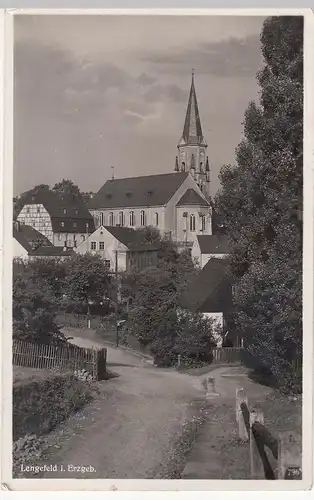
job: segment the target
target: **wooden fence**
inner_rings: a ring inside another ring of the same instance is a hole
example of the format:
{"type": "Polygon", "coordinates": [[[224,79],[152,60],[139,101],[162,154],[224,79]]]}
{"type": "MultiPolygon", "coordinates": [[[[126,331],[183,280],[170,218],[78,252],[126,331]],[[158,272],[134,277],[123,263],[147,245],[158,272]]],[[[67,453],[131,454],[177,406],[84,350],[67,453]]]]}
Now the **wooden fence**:
{"type": "Polygon", "coordinates": [[[60,326],[65,326],[79,328],[97,328],[101,326],[108,318],[96,315],[77,314],[71,313],[60,313],[57,317],[57,321],[60,326]]]}
{"type": "Polygon", "coordinates": [[[248,398],[246,393],[243,388],[237,388],[236,393],[236,417],[238,428],[238,437],[243,441],[247,441],[249,445],[251,474],[251,479],[266,479],[270,480],[279,479],[302,479],[300,439],[296,433],[291,431],[283,432],[279,434],[279,439],[273,436],[270,432],[264,425],[264,416],[262,412],[258,411],[250,411],[248,405],[248,398]]]}
{"type": "Polygon", "coordinates": [[[13,365],[37,369],[66,371],[85,370],[89,372],[94,380],[103,380],[106,370],[106,358],[107,352],[106,348],[98,350],[80,347],[72,344],[62,345],[48,345],[38,344],[16,340],[13,343],[13,365]]]}
{"type": "Polygon", "coordinates": [[[213,363],[222,363],[220,364],[229,363],[241,363],[242,361],[242,354],[244,349],[241,347],[231,347],[227,348],[217,348],[213,349],[212,354],[213,352],[213,363]]]}

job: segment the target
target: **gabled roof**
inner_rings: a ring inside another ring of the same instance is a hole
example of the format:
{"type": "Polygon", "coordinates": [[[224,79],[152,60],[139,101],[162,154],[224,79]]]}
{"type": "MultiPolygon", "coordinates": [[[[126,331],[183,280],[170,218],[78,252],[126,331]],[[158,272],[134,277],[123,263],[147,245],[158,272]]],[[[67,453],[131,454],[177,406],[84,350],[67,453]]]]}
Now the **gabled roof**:
{"type": "Polygon", "coordinates": [[[123,244],[131,251],[142,251],[155,250],[159,249],[159,245],[148,243],[139,232],[131,228],[119,227],[115,227],[105,226],[105,229],[110,232],[113,236],[123,244]]]}
{"type": "Polygon", "coordinates": [[[188,172],[179,172],[174,173],[162,174],[155,175],[125,178],[121,179],[108,180],[91,200],[88,205],[89,209],[98,209],[115,208],[156,206],[165,205],[171,198],[190,173],[188,172]]]}
{"type": "Polygon", "coordinates": [[[192,188],[189,188],[183,195],[177,204],[177,206],[192,205],[210,206],[209,205],[209,203],[192,188]]]}
{"type": "Polygon", "coordinates": [[[186,115],[182,136],[179,144],[188,144],[193,145],[204,144],[204,141],[201,124],[198,106],[194,82],[194,73],[192,73],[192,79],[189,97],[186,115]]]}
{"type": "Polygon", "coordinates": [[[144,236],[138,231],[134,229],[125,227],[117,226],[101,226],[96,229],[96,231],[90,235],[89,235],[88,239],[78,245],[78,249],[82,245],[87,241],[93,241],[94,234],[98,233],[104,230],[108,232],[121,243],[126,246],[128,250],[133,251],[151,251],[158,250],[161,246],[157,243],[150,243],[146,241],[144,236]]]}
{"type": "Polygon", "coordinates": [[[13,236],[28,252],[33,250],[35,247],[44,246],[52,246],[52,243],[44,235],[33,228],[27,225],[21,224],[15,222],[13,226],[13,236]]]}
{"type": "Polygon", "coordinates": [[[93,219],[86,205],[81,197],[75,195],[64,193],[55,192],[46,188],[42,188],[35,192],[30,191],[25,198],[24,205],[42,204],[50,215],[52,223],[52,228],[54,232],[68,232],[73,233],[82,232],[93,232],[95,228],[93,219]],[[86,229],[86,224],[88,224],[88,231],[86,229]],[[60,225],[64,222],[64,226],[60,225]]]}
{"type": "Polygon", "coordinates": [[[198,243],[202,254],[229,254],[230,250],[228,236],[223,234],[221,235],[217,234],[215,235],[197,235],[198,243]]]}
{"type": "Polygon", "coordinates": [[[230,309],[232,302],[232,292],[231,287],[232,281],[229,275],[227,262],[223,259],[219,259],[212,258],[208,262],[195,278],[181,298],[180,302],[180,306],[193,312],[225,312],[230,309]]]}
{"type": "Polygon", "coordinates": [[[53,256],[58,257],[58,256],[62,257],[63,256],[69,256],[74,255],[74,250],[71,248],[67,248],[65,251],[64,247],[51,246],[47,247],[40,247],[33,251],[29,253],[29,255],[34,256],[48,256],[46,257],[53,256]]]}

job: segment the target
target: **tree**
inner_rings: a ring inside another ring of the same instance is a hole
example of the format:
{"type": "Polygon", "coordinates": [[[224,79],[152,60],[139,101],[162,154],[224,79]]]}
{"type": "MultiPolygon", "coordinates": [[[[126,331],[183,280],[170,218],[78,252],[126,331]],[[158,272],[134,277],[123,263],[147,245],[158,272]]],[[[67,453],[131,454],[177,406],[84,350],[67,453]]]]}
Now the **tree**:
{"type": "Polygon", "coordinates": [[[104,261],[100,256],[86,253],[82,255],[78,254],[70,258],[66,262],[66,274],[64,282],[64,292],[68,300],[75,304],[86,307],[89,312],[89,303],[94,302],[101,301],[107,292],[112,293],[113,287],[107,268],[104,261]]]}
{"type": "Polygon", "coordinates": [[[129,287],[127,293],[132,289],[133,299],[132,308],[128,321],[129,330],[140,342],[144,346],[149,346],[157,364],[162,365],[170,365],[176,362],[178,354],[182,354],[182,362],[192,361],[196,362],[207,361],[211,360],[211,348],[213,344],[213,326],[209,320],[205,320],[201,315],[186,312],[178,314],[180,303],[180,297],[188,283],[193,279],[198,271],[194,266],[189,252],[179,252],[176,246],[172,241],[158,237],[157,232],[148,228],[146,234],[151,242],[159,241],[160,247],[157,266],[126,276],[129,287]]]}
{"type": "Polygon", "coordinates": [[[235,319],[237,331],[245,337],[251,353],[276,376],[280,384],[290,384],[294,377],[291,367],[293,359],[301,356],[302,338],[302,302],[301,298],[302,254],[302,225],[298,215],[302,207],[303,161],[303,17],[269,17],[264,23],[261,42],[265,65],[257,76],[260,87],[260,106],[250,102],[245,114],[244,129],[245,137],[236,150],[236,166],[223,166],[220,176],[221,189],[216,197],[215,206],[227,227],[231,246],[231,270],[237,282],[235,293],[235,319]]]}
{"type": "Polygon", "coordinates": [[[39,288],[37,281],[29,278],[25,270],[25,265],[21,262],[16,261],[14,264],[13,283],[13,339],[29,341],[43,344],[64,342],[65,338],[63,334],[59,329],[56,319],[58,307],[53,293],[50,287],[43,282],[39,288]]]}
{"type": "Polygon", "coordinates": [[[55,300],[60,300],[64,292],[64,283],[66,275],[66,263],[63,259],[54,258],[52,259],[36,259],[28,263],[26,267],[28,273],[30,278],[40,286],[45,283],[51,290],[55,297],[55,300]]]}
{"type": "Polygon", "coordinates": [[[72,194],[77,196],[81,196],[81,193],[79,187],[70,180],[68,179],[61,179],[63,180],[57,183],[53,186],[52,190],[56,192],[68,194],[72,194]]]}

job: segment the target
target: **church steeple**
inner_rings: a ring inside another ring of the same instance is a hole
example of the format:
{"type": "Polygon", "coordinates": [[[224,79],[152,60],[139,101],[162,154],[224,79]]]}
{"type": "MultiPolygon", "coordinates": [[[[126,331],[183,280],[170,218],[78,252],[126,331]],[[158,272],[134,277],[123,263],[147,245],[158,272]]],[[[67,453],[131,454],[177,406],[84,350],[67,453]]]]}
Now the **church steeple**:
{"type": "Polygon", "coordinates": [[[188,102],[182,136],[177,146],[178,150],[178,158],[179,166],[176,165],[176,171],[190,171],[205,196],[209,198],[209,165],[208,158],[206,155],[207,144],[203,136],[201,123],[195,87],[194,76],[194,70],[192,70],[192,78],[188,102]]]}
{"type": "Polygon", "coordinates": [[[184,141],[188,145],[198,145],[204,142],[201,124],[198,106],[194,82],[194,70],[192,70],[192,79],[189,97],[185,120],[182,137],[180,143],[184,141]]]}

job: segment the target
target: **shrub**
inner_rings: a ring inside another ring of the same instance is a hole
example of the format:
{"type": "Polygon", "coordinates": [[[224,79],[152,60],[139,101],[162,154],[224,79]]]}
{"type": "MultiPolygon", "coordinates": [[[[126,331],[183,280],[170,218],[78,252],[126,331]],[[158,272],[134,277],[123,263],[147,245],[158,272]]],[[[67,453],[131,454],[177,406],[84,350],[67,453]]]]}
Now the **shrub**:
{"type": "Polygon", "coordinates": [[[39,435],[44,434],[50,431],[57,425],[68,417],[71,413],[75,412],[92,400],[92,387],[88,384],[79,380],[72,374],[65,374],[63,375],[55,375],[45,379],[30,380],[25,382],[17,382],[13,387],[13,439],[14,441],[28,434],[35,434],[39,435]]]}

